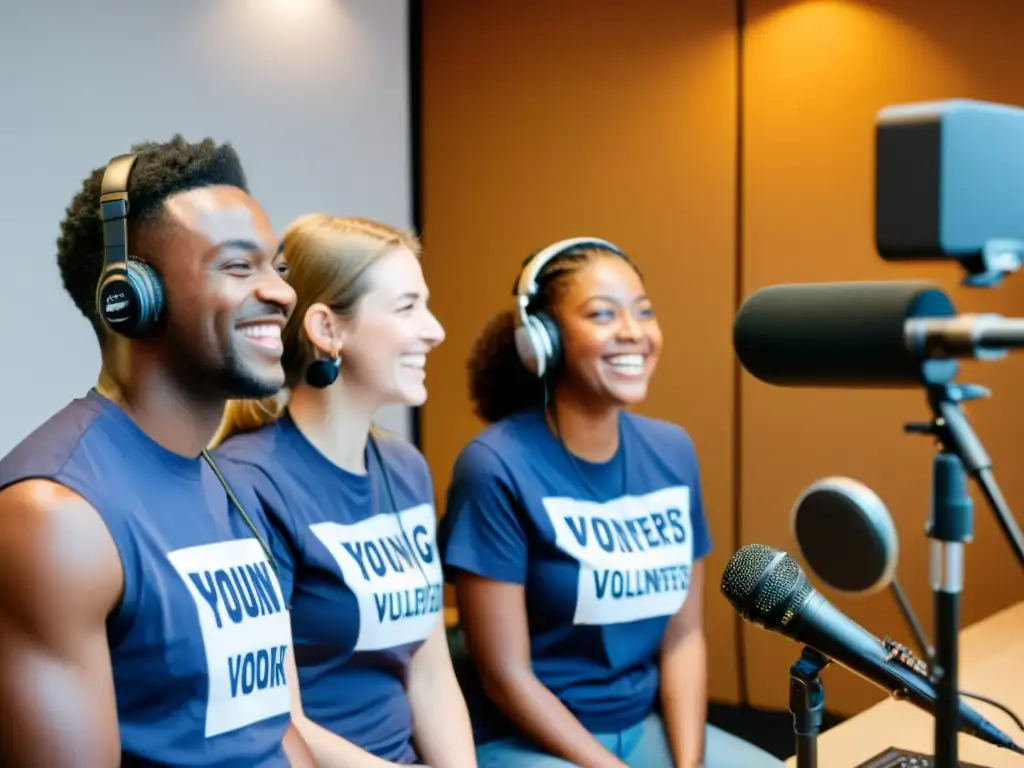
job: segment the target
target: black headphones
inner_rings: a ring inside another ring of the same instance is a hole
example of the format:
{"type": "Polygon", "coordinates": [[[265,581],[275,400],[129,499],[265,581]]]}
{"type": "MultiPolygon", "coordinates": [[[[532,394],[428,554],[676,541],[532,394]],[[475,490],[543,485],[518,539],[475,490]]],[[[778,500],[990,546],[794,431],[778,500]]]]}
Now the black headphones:
{"type": "Polygon", "coordinates": [[[514,291],[517,305],[517,323],[515,331],[515,343],[519,358],[527,370],[542,379],[553,370],[560,360],[562,352],[559,331],[554,319],[545,313],[531,311],[538,292],[538,277],[545,266],[553,260],[575,250],[594,247],[606,250],[628,259],[626,253],[610,242],[597,238],[580,237],[563,240],[546,247],[529,258],[523,266],[514,291]]]}
{"type": "Polygon", "coordinates": [[[160,318],[164,307],[164,290],[159,277],[151,266],[132,257],[128,252],[127,219],[129,208],[128,188],[130,175],[138,155],[128,154],[115,157],[107,165],[101,183],[100,209],[104,242],[104,267],[97,286],[95,301],[98,314],[107,330],[131,338],[137,338],[150,331],[160,318]]]}

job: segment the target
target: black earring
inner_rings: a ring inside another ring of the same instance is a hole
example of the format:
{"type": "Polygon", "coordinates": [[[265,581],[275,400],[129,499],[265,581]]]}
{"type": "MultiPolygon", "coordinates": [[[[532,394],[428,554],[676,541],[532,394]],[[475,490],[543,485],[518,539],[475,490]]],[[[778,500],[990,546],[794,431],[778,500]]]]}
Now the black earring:
{"type": "Polygon", "coordinates": [[[338,354],[330,359],[319,359],[311,363],[307,369],[305,378],[307,383],[311,386],[317,388],[326,388],[335,382],[339,376],[341,363],[341,356],[338,354]]]}

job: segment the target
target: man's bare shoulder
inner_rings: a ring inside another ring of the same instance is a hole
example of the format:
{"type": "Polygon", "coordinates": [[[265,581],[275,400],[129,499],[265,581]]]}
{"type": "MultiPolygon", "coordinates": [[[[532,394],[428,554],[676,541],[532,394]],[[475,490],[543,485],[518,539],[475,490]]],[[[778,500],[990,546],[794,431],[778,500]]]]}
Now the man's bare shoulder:
{"type": "Polygon", "coordinates": [[[120,752],[116,700],[105,622],[120,595],[122,577],[117,549],[99,514],[80,494],[46,479],[25,479],[0,490],[0,646],[0,699],[3,703],[5,725],[17,738],[0,740],[0,762],[12,765],[76,765],[116,766],[120,752]]]}
{"type": "Polygon", "coordinates": [[[97,511],[87,500],[70,488],[47,479],[27,479],[11,485],[0,492],[0,602],[11,607],[24,603],[26,607],[37,600],[53,603],[55,611],[69,599],[85,599],[96,611],[106,606],[107,613],[118,603],[123,585],[123,574],[119,554],[109,530],[97,511]]]}

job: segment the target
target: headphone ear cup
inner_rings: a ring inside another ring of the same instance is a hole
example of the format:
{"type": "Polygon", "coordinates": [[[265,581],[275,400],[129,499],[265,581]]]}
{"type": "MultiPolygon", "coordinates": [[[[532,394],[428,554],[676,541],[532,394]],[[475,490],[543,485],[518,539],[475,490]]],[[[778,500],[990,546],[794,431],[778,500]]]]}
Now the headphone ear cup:
{"type": "Polygon", "coordinates": [[[551,317],[544,313],[538,313],[532,317],[540,329],[538,334],[542,336],[545,348],[545,375],[551,374],[561,361],[562,352],[560,334],[557,324],[551,317]]]}
{"type": "Polygon", "coordinates": [[[542,378],[547,376],[559,358],[560,348],[557,327],[547,315],[539,313],[525,317],[525,323],[516,328],[515,335],[516,348],[521,362],[530,373],[542,378]]]}
{"type": "Polygon", "coordinates": [[[135,315],[136,319],[131,328],[122,330],[130,332],[131,336],[141,336],[153,328],[161,317],[165,305],[164,290],[159,276],[151,266],[143,262],[130,260],[127,265],[127,282],[131,288],[129,300],[134,302],[136,308],[135,315]]]}
{"type": "Polygon", "coordinates": [[[515,328],[514,337],[518,357],[524,368],[532,374],[537,375],[539,368],[538,349],[531,326],[531,318],[527,317],[525,324],[520,324],[515,328]]]}

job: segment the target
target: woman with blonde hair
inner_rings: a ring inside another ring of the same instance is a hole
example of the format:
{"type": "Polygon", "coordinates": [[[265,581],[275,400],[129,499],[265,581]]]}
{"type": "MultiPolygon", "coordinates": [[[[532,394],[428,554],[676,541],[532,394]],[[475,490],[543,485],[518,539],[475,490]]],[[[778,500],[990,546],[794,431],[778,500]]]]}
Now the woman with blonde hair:
{"type": "Polygon", "coordinates": [[[213,453],[252,480],[277,531],[273,545],[284,593],[290,595],[294,648],[284,670],[293,684],[293,718],[321,768],[428,764],[434,768],[476,768],[468,714],[453,669],[444,631],[442,570],[435,543],[434,482],[420,451],[400,438],[370,429],[375,413],[385,404],[420,405],[426,400],[425,356],[445,339],[443,329],[427,307],[428,294],[419,262],[419,244],[412,235],[369,220],[313,214],[296,219],[285,231],[282,248],[298,303],[276,343],[282,344],[287,396],[230,403],[213,453]]]}

